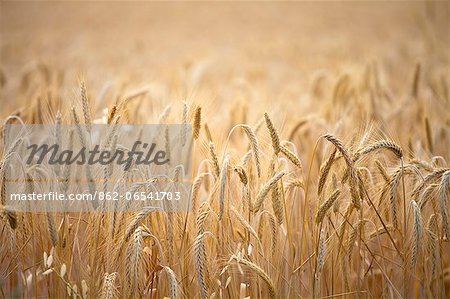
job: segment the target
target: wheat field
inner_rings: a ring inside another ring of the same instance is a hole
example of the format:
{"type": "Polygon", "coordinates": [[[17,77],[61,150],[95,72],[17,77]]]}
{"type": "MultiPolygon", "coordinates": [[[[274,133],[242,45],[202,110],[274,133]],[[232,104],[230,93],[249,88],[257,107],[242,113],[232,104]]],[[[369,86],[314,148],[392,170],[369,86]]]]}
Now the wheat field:
{"type": "MultiPolygon", "coordinates": [[[[450,150],[449,2],[213,2],[0,2],[0,112],[3,139],[6,124],[112,124],[193,124],[191,211],[185,212],[49,213],[14,212],[5,202],[5,176],[15,149],[1,145],[0,298],[420,298],[448,298],[450,294],[450,203],[450,150]]],[[[31,182],[31,188],[40,188],[39,182],[31,182]]]]}

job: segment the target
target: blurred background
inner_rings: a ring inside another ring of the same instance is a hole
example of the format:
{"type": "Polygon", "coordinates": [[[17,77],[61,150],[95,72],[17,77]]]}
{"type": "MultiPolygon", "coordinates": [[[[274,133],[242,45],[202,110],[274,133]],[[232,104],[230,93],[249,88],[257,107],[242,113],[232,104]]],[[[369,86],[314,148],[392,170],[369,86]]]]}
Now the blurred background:
{"type": "Polygon", "coordinates": [[[263,109],[281,109],[275,102],[300,104],[306,110],[313,104],[314,98],[306,95],[317,78],[331,85],[343,72],[361,78],[368,67],[376,69],[387,84],[392,97],[409,89],[416,64],[421,63],[421,72],[427,76],[428,70],[438,71],[436,77],[448,73],[449,51],[449,2],[411,2],[407,1],[387,2],[307,2],[285,3],[222,2],[218,3],[188,2],[16,2],[2,2],[0,4],[0,43],[2,88],[0,96],[3,106],[1,116],[8,115],[18,108],[18,97],[33,97],[43,84],[24,82],[30,73],[40,69],[44,77],[56,76],[64,97],[71,97],[80,77],[86,81],[88,90],[98,93],[109,84],[138,87],[143,84],[151,84],[153,96],[162,101],[176,98],[181,100],[195,97],[198,102],[218,108],[243,96],[250,105],[264,103],[263,109]]]}

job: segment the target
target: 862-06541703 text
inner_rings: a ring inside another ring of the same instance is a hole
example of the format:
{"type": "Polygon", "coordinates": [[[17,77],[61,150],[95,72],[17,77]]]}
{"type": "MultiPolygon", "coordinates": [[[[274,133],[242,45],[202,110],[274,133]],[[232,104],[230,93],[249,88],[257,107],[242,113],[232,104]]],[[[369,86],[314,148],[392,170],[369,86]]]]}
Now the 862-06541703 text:
{"type": "Polygon", "coordinates": [[[164,191],[158,192],[126,192],[122,194],[118,192],[99,192],[97,191],[92,194],[90,193],[72,193],[66,194],[58,192],[32,193],[10,193],[10,201],[65,201],[63,200],[78,201],[83,200],[87,201],[91,200],[108,201],[116,201],[120,200],[135,201],[163,201],[165,200],[170,201],[174,200],[178,202],[181,198],[181,192],[177,191],[171,192],[164,191]]]}

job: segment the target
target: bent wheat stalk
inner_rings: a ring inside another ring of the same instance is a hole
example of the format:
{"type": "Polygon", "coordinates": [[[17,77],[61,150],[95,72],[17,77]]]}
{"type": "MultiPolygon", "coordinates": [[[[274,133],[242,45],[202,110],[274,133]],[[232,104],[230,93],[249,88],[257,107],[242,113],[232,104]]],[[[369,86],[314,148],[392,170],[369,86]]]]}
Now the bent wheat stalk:
{"type": "Polygon", "coordinates": [[[262,268],[250,261],[244,258],[243,258],[239,255],[233,255],[230,257],[230,261],[234,260],[239,264],[246,266],[249,268],[261,278],[262,278],[267,285],[269,290],[269,297],[272,298],[277,298],[274,284],[272,280],[262,268]]]}

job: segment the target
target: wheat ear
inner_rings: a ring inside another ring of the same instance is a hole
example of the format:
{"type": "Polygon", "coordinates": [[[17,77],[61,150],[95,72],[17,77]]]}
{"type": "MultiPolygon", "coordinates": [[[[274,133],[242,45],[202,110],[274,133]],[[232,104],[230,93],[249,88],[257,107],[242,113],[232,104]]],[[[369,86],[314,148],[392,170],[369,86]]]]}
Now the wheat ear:
{"type": "Polygon", "coordinates": [[[323,229],[321,229],[319,240],[318,254],[317,257],[317,270],[316,274],[318,278],[319,277],[322,271],[323,267],[325,263],[326,251],[326,241],[325,230],[323,229]]]}
{"type": "Polygon", "coordinates": [[[190,199],[191,201],[192,210],[196,211],[197,207],[197,200],[199,192],[205,177],[206,177],[211,174],[207,173],[202,173],[198,175],[197,176],[194,181],[192,186],[190,199]]]}
{"type": "Polygon", "coordinates": [[[215,177],[218,178],[220,174],[220,168],[218,158],[215,147],[213,142],[210,141],[209,144],[209,149],[211,157],[213,164],[213,172],[215,177]]]}
{"type": "Polygon", "coordinates": [[[432,280],[435,276],[437,267],[437,261],[439,252],[438,251],[439,244],[438,237],[435,232],[438,230],[437,227],[437,219],[439,215],[437,214],[432,214],[429,219],[427,223],[427,229],[428,249],[431,254],[432,265],[432,269],[431,278],[432,280]]]}
{"type": "Polygon", "coordinates": [[[108,114],[107,123],[107,124],[111,124],[112,123],[114,119],[118,109],[116,104],[114,104],[108,114]]]}
{"type": "Polygon", "coordinates": [[[316,223],[318,224],[322,222],[327,212],[328,211],[339,196],[340,194],[340,190],[335,190],[329,198],[320,206],[316,215],[316,223]]]}
{"type": "Polygon", "coordinates": [[[330,156],[327,160],[323,167],[321,167],[319,179],[318,188],[318,194],[319,196],[322,192],[323,188],[324,187],[329,173],[331,169],[332,164],[334,163],[335,159],[334,160],[337,150],[338,149],[334,149],[330,156]]]}
{"type": "Polygon", "coordinates": [[[449,192],[450,178],[450,170],[447,170],[442,176],[441,182],[439,186],[440,211],[442,219],[443,226],[445,234],[447,240],[450,240],[450,233],[449,218],[447,206],[448,196],[449,192]]]}
{"type": "Polygon", "coordinates": [[[85,123],[89,132],[91,131],[91,117],[90,113],[89,100],[87,94],[86,87],[84,81],[82,81],[81,84],[80,89],[82,105],[83,115],[85,123]]]}
{"type": "Polygon", "coordinates": [[[6,217],[10,225],[10,226],[13,230],[17,228],[17,215],[15,211],[11,209],[10,210],[7,206],[3,206],[1,209],[1,213],[6,217]]]}
{"type": "Polygon", "coordinates": [[[256,197],[255,203],[252,211],[255,212],[259,211],[266,197],[269,192],[284,175],[286,173],[282,172],[278,172],[280,173],[275,174],[263,187],[259,192],[256,197]]]}
{"type": "Polygon", "coordinates": [[[139,212],[133,219],[128,226],[125,233],[124,240],[127,241],[132,235],[136,230],[142,221],[143,220],[151,213],[155,211],[159,210],[159,208],[151,206],[147,206],[142,208],[139,212]]]}
{"type": "Polygon", "coordinates": [[[140,261],[143,247],[144,239],[150,235],[144,228],[138,227],[133,234],[133,239],[129,246],[127,250],[126,263],[127,263],[126,272],[128,292],[128,297],[132,299],[139,288],[139,275],[141,266],[140,261]]]}
{"type": "Polygon", "coordinates": [[[277,132],[274,126],[267,113],[264,114],[264,115],[267,128],[268,128],[271,137],[272,143],[272,144],[275,154],[277,154],[281,151],[280,140],[277,132]]]}
{"type": "Polygon", "coordinates": [[[205,232],[205,223],[206,219],[210,213],[211,212],[211,208],[208,202],[207,201],[203,201],[198,210],[198,214],[196,220],[196,224],[198,235],[199,235],[205,232]]]}
{"type": "Polygon", "coordinates": [[[378,159],[375,163],[378,169],[378,170],[383,178],[385,182],[389,182],[389,176],[381,162],[378,159]]]}
{"type": "Polygon", "coordinates": [[[420,63],[417,63],[415,67],[413,79],[412,86],[411,95],[415,98],[419,97],[418,96],[419,91],[419,87],[421,71],[421,67],[420,63]]]}
{"type": "Polygon", "coordinates": [[[400,146],[399,146],[395,143],[389,140],[382,140],[380,141],[365,147],[356,153],[355,156],[354,160],[358,160],[364,156],[368,154],[377,150],[384,149],[386,149],[394,153],[399,160],[403,157],[403,152],[400,146]]]}
{"type": "MultiPolygon", "coordinates": [[[[429,201],[431,199],[433,199],[433,193],[438,186],[438,184],[430,184],[424,191],[421,196],[419,201],[418,202],[419,208],[423,211],[426,205],[429,201]]],[[[433,208],[435,205],[434,200],[433,202],[433,208]]]]}
{"type": "Polygon", "coordinates": [[[261,175],[261,164],[260,159],[259,148],[256,136],[254,132],[250,126],[246,125],[240,125],[240,127],[242,127],[250,142],[250,144],[253,154],[255,161],[257,172],[258,177],[262,176],[261,175]]]}
{"type": "Polygon", "coordinates": [[[46,214],[48,229],[50,235],[50,239],[53,247],[57,247],[56,246],[58,242],[58,233],[56,227],[55,221],[52,213],[48,212],[46,212],[46,214]]]}
{"type": "Polygon", "coordinates": [[[280,226],[283,222],[284,218],[284,214],[282,200],[282,194],[280,186],[281,185],[277,182],[273,188],[272,191],[272,207],[278,223],[280,226]]]}
{"type": "Polygon", "coordinates": [[[413,200],[411,200],[411,205],[413,209],[414,218],[413,233],[413,240],[411,252],[411,268],[414,268],[417,262],[418,257],[420,253],[422,245],[423,231],[423,226],[421,214],[420,209],[417,203],[413,200]]]}
{"type": "Polygon", "coordinates": [[[170,286],[170,298],[173,299],[177,299],[178,297],[178,290],[179,288],[175,273],[171,268],[167,266],[163,266],[163,268],[167,274],[169,278],[170,286]]]}
{"type": "Polygon", "coordinates": [[[183,107],[181,120],[182,126],[180,140],[181,138],[181,143],[182,147],[184,147],[186,143],[187,128],[188,114],[188,106],[186,102],[184,100],[183,105],[183,107]]]}
{"type": "Polygon", "coordinates": [[[224,213],[225,203],[225,198],[226,188],[228,177],[228,166],[230,158],[228,154],[224,159],[220,176],[221,180],[220,181],[220,203],[219,220],[222,219],[224,213]]]}
{"type": "Polygon", "coordinates": [[[117,276],[116,272],[110,274],[106,273],[104,277],[102,288],[100,291],[100,293],[99,297],[102,299],[114,299],[119,298],[116,286],[115,285],[115,280],[117,276]]]}
{"type": "Polygon", "coordinates": [[[427,141],[428,148],[430,153],[433,153],[434,151],[434,147],[432,131],[428,117],[426,117],[425,120],[425,129],[426,133],[427,141]]]}
{"type": "Polygon", "coordinates": [[[201,297],[204,299],[209,298],[208,292],[209,293],[205,275],[207,271],[206,258],[206,250],[204,244],[204,237],[207,232],[203,232],[197,236],[194,242],[194,248],[195,262],[197,270],[198,278],[201,290],[201,297]]]}
{"type": "Polygon", "coordinates": [[[281,146],[280,149],[281,153],[296,166],[301,169],[302,169],[302,164],[300,159],[290,150],[286,147],[285,146],[281,146]]]}
{"type": "Polygon", "coordinates": [[[198,139],[201,127],[201,107],[197,107],[196,111],[194,115],[193,128],[193,136],[194,140],[198,139]]]}
{"type": "Polygon", "coordinates": [[[237,173],[240,179],[241,182],[245,187],[248,183],[248,178],[244,168],[243,167],[238,165],[239,166],[234,167],[235,172],[237,173]]]}
{"type": "Polygon", "coordinates": [[[260,240],[258,235],[254,229],[250,224],[242,215],[239,211],[238,211],[232,206],[230,206],[230,209],[233,214],[237,219],[246,229],[249,233],[255,237],[258,241],[259,242],[260,240]]]}
{"type": "Polygon", "coordinates": [[[328,141],[333,144],[342,155],[347,165],[350,177],[350,183],[349,181],[351,197],[354,206],[358,209],[360,208],[360,202],[359,195],[357,189],[357,175],[354,168],[354,162],[349,153],[340,140],[331,134],[327,134],[322,136],[324,138],[328,141]]]}
{"type": "Polygon", "coordinates": [[[269,223],[271,232],[271,237],[272,243],[271,247],[272,253],[273,256],[276,252],[276,248],[278,241],[278,224],[277,224],[275,216],[268,211],[264,210],[260,215],[260,217],[258,229],[258,235],[259,235],[261,239],[263,235],[264,223],[264,214],[265,216],[266,214],[269,219],[269,223]]]}

